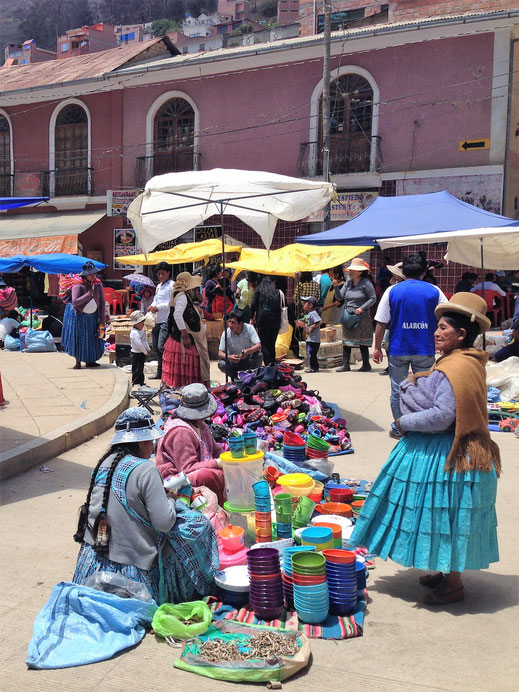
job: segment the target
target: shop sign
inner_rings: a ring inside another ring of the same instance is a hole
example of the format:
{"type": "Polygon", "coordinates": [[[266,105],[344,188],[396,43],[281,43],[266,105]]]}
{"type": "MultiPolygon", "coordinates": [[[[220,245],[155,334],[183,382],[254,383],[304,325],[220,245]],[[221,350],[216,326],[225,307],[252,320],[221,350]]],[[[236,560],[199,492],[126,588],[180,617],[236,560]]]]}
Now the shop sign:
{"type": "MultiPolygon", "coordinates": [[[[378,195],[378,192],[339,192],[332,200],[330,213],[331,221],[340,221],[345,222],[352,219],[371,205],[378,195]]],[[[324,220],[324,208],[304,219],[307,222],[319,222],[324,220]]]]}
{"type": "Polygon", "coordinates": [[[128,265],[116,258],[123,258],[130,255],[140,254],[140,250],[135,231],[131,228],[124,228],[120,229],[114,229],[114,250],[113,254],[114,258],[114,269],[135,270],[142,271],[142,266],[128,265]]]}
{"type": "Polygon", "coordinates": [[[139,193],[139,189],[128,189],[124,190],[107,190],[107,216],[126,216],[128,208],[131,203],[139,193]]]}

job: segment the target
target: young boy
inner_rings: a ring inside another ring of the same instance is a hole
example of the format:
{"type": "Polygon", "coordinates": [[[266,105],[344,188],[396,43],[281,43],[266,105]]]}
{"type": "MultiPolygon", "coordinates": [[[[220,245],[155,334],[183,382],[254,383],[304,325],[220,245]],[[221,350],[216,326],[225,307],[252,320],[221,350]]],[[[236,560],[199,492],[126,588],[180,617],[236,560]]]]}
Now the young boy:
{"type": "Polygon", "coordinates": [[[145,357],[151,353],[147,340],[146,333],[144,328],[145,316],[141,311],[133,311],[130,316],[130,322],[133,325],[130,334],[132,373],[132,385],[145,385],[144,370],[145,357]]]}
{"type": "MultiPolygon", "coordinates": [[[[305,372],[310,373],[319,371],[319,366],[317,356],[321,342],[320,327],[322,321],[317,309],[318,301],[316,297],[311,296],[304,299],[303,309],[306,316],[306,334],[307,332],[306,342],[309,358],[310,366],[305,372]]],[[[298,320],[296,324],[301,327],[305,326],[303,322],[298,320]]]]}

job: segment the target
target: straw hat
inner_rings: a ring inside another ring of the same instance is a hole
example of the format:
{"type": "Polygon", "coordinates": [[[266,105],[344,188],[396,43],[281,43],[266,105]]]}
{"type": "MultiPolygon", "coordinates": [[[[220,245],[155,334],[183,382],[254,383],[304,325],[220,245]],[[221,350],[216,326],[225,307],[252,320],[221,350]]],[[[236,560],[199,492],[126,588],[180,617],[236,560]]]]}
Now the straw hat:
{"type": "Polygon", "coordinates": [[[402,268],[403,262],[400,262],[394,265],[387,265],[387,269],[396,277],[400,278],[401,280],[405,280],[405,277],[402,271],[402,268]]]}
{"type": "Polygon", "coordinates": [[[132,325],[135,325],[145,321],[146,317],[141,311],[136,310],[131,313],[130,317],[130,321],[132,325]]]}
{"type": "Polygon", "coordinates": [[[181,291],[187,291],[201,286],[201,277],[192,275],[188,272],[181,272],[176,278],[173,289],[174,292],[181,291]]]}
{"type": "Polygon", "coordinates": [[[447,303],[442,303],[437,306],[435,310],[435,316],[439,319],[445,312],[456,312],[470,317],[472,322],[476,321],[480,328],[480,334],[485,332],[491,327],[491,320],[486,316],[487,308],[486,301],[480,296],[474,293],[466,292],[460,292],[454,294],[447,303]]]}
{"type": "Polygon", "coordinates": [[[348,271],[358,271],[362,272],[365,271],[369,271],[370,267],[365,261],[358,257],[351,260],[351,265],[343,270],[348,271]]]}

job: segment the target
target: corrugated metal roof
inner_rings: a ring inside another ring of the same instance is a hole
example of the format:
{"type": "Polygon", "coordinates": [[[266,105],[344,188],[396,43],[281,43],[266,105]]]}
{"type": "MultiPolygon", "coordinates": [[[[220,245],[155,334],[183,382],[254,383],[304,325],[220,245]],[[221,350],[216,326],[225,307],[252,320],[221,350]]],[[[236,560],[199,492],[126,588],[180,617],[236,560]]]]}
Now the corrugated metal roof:
{"type": "Polygon", "coordinates": [[[0,68],[0,93],[21,89],[26,89],[75,81],[75,80],[102,76],[126,65],[138,57],[144,60],[158,57],[164,54],[173,55],[179,52],[167,37],[163,37],[144,42],[115,48],[86,55],[42,62],[21,66],[4,66],[0,68]]]}

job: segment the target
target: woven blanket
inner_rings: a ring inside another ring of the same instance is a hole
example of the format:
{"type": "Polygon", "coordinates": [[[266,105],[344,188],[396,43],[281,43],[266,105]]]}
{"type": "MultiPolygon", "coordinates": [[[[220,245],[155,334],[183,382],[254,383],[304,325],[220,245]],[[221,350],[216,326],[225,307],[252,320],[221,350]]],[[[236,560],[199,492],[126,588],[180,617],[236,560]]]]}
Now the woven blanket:
{"type": "Polygon", "coordinates": [[[308,638],[337,639],[348,639],[363,636],[364,619],[367,601],[367,591],[365,591],[363,599],[359,601],[355,610],[351,616],[343,616],[329,615],[325,621],[318,625],[305,624],[299,620],[295,611],[284,610],[280,618],[269,622],[262,621],[257,618],[252,610],[245,608],[238,610],[232,608],[232,606],[225,605],[213,597],[208,597],[204,599],[208,604],[213,614],[213,620],[230,620],[248,624],[256,624],[297,631],[302,631],[308,638]]]}

